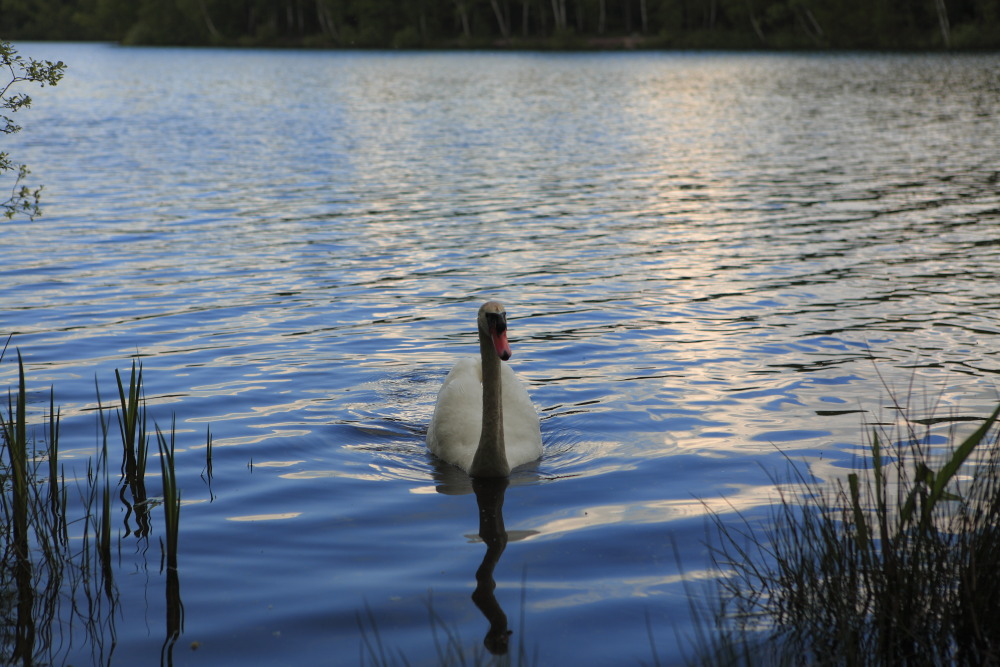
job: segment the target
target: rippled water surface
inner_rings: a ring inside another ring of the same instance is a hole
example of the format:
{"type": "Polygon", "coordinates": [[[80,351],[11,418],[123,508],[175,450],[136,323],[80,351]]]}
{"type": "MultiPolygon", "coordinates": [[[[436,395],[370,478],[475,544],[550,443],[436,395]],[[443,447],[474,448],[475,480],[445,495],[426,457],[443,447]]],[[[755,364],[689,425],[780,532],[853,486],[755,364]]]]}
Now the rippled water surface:
{"type": "MultiPolygon", "coordinates": [[[[783,454],[813,462],[813,473],[827,478],[861,451],[863,421],[882,419],[891,404],[884,382],[916,416],[985,416],[996,400],[1000,352],[1000,57],[989,56],[642,54],[323,53],[113,48],[101,45],[23,44],[23,55],[67,61],[70,72],[58,88],[39,90],[10,151],[46,186],[44,218],[3,223],[2,324],[22,353],[39,415],[52,384],[63,415],[62,446],[67,467],[97,451],[95,376],[105,402],[115,395],[114,370],[142,358],[150,416],[164,427],[177,415],[177,475],[183,498],[178,573],[184,632],[169,647],[157,519],[148,539],[127,536],[125,509],[116,505],[118,599],[97,659],[117,665],[354,664],[373,660],[365,641],[400,663],[435,664],[449,632],[467,656],[479,653],[498,608],[507,615],[511,646],[541,665],[620,665],[654,661],[675,663],[693,630],[672,542],[692,579],[707,568],[703,504],[726,496],[737,509],[761,512],[783,454]],[[477,609],[471,598],[487,547],[479,536],[477,501],[467,477],[431,460],[422,443],[437,389],[457,356],[475,353],[475,312],[486,298],[503,301],[510,315],[511,364],[526,382],[542,419],[544,457],[513,477],[502,501],[508,545],[495,564],[496,604],[477,609]],[[213,434],[213,483],[205,482],[205,431],[213,434]]],[[[78,631],[65,656],[93,655],[78,631]]],[[[8,351],[0,375],[11,385],[17,373],[8,351]]]]}

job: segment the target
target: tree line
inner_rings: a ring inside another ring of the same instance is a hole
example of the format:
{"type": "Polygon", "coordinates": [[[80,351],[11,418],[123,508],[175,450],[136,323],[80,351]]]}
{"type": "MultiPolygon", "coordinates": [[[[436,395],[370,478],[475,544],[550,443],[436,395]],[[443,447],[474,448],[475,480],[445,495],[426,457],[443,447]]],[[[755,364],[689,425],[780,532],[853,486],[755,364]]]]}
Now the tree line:
{"type": "Polygon", "coordinates": [[[1000,0],[0,0],[0,37],[10,40],[103,40],[128,44],[282,46],[349,48],[500,48],[611,49],[615,48],[978,49],[1000,49],[1000,0]]]}

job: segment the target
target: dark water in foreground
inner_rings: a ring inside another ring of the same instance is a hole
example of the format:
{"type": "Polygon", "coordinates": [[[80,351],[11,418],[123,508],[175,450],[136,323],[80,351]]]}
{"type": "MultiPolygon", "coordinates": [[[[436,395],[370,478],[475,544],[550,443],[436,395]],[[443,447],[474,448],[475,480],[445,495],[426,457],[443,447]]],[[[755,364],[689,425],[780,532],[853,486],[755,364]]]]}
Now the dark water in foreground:
{"type": "MultiPolygon", "coordinates": [[[[767,474],[789,455],[826,480],[850,464],[862,443],[862,420],[883,418],[890,403],[878,373],[916,416],[984,416],[996,401],[1000,354],[1000,58],[993,56],[622,54],[606,55],[309,53],[115,48],[97,45],[26,45],[21,53],[69,62],[65,83],[38,93],[11,151],[46,185],[46,217],[3,224],[2,328],[22,350],[38,410],[50,383],[62,408],[66,466],[95,452],[95,375],[105,398],[114,395],[114,370],[142,356],[151,416],[164,426],[176,414],[182,507],[178,574],[184,629],[172,650],[162,651],[167,632],[157,512],[149,539],[122,536],[116,556],[117,601],[95,650],[80,630],[62,640],[57,660],[132,665],[371,664],[365,638],[415,665],[434,664],[449,631],[467,656],[479,650],[491,624],[470,598],[488,545],[481,540],[476,498],[465,477],[435,465],[422,447],[437,388],[456,356],[475,352],[474,316],[487,297],[507,304],[514,368],[526,380],[541,416],[545,454],[537,467],[516,474],[502,500],[508,543],[495,565],[496,603],[508,616],[513,652],[522,646],[538,665],[652,663],[647,618],[661,662],[677,663],[692,629],[674,546],[692,580],[705,575],[704,504],[761,514],[772,489],[767,474]],[[212,485],[203,480],[207,427],[214,436],[212,485]]],[[[116,533],[124,534],[124,509],[115,504],[116,533]]],[[[9,356],[0,369],[9,384],[16,375],[9,356]]]]}

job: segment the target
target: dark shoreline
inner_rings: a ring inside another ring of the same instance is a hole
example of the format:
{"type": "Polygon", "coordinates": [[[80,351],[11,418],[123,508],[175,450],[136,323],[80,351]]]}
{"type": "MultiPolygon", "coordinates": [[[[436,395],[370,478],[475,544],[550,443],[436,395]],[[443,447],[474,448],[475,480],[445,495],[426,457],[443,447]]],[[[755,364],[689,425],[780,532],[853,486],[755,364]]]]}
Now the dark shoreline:
{"type": "Polygon", "coordinates": [[[776,46],[756,45],[667,45],[656,39],[626,38],[610,38],[580,39],[570,44],[555,43],[551,40],[515,40],[510,43],[482,41],[448,41],[420,46],[337,44],[307,40],[272,40],[262,41],[241,39],[204,42],[128,42],[120,40],[94,39],[56,39],[16,38],[8,41],[21,44],[40,43],[105,43],[123,48],[212,48],[257,50],[350,51],[431,53],[436,52],[557,53],[702,53],[801,53],[834,54],[866,53],[879,54],[927,54],[947,55],[978,54],[983,55],[1000,54],[1000,45],[975,47],[869,46],[820,47],[805,45],[776,46]]]}

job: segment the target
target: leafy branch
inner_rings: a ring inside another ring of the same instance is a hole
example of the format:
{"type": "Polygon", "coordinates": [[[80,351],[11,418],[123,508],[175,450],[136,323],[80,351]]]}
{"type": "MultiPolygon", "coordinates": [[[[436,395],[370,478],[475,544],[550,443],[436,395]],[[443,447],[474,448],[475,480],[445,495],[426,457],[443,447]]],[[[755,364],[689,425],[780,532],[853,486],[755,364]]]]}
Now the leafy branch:
{"type": "MultiPolygon", "coordinates": [[[[9,80],[0,91],[0,133],[10,135],[18,132],[22,129],[9,115],[31,106],[31,96],[21,92],[11,92],[14,86],[25,83],[38,83],[42,88],[46,85],[55,86],[62,78],[67,66],[61,61],[54,63],[47,60],[37,60],[20,56],[10,43],[0,39],[0,68],[9,75],[9,80]]],[[[23,183],[30,172],[26,165],[14,162],[7,151],[0,151],[0,176],[15,171],[14,181],[9,197],[0,203],[3,215],[9,220],[20,212],[32,219],[41,214],[40,203],[42,187],[31,188],[23,183]]]]}

